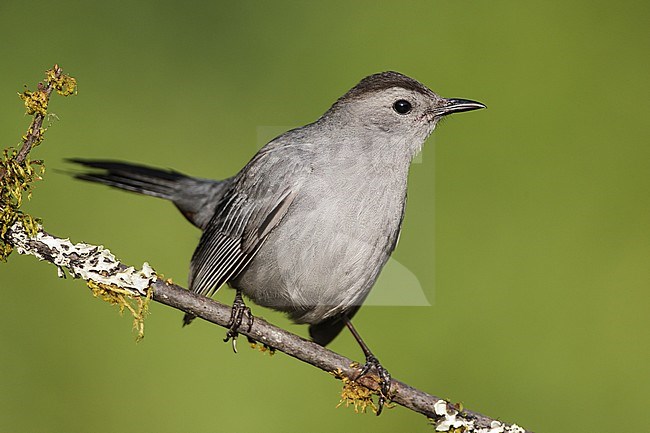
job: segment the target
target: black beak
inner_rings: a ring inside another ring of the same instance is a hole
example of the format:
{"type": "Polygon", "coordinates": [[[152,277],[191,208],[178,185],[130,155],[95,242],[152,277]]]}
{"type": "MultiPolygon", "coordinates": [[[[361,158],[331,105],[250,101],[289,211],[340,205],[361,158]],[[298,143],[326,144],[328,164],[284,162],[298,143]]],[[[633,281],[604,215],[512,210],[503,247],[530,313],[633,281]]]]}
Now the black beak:
{"type": "Polygon", "coordinates": [[[437,111],[436,116],[443,116],[455,113],[480,109],[486,108],[486,106],[479,102],[470,100],[450,98],[451,99],[445,99],[443,104],[437,111]]]}

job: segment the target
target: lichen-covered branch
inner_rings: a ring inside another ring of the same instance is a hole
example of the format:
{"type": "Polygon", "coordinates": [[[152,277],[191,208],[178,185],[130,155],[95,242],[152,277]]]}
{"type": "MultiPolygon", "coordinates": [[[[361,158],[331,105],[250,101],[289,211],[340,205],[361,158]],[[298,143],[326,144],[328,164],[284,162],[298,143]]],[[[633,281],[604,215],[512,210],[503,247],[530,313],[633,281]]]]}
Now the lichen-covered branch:
{"type": "MultiPolygon", "coordinates": [[[[139,269],[125,266],[103,247],[80,243],[74,244],[68,240],[49,235],[39,227],[36,236],[30,236],[19,222],[8,231],[6,238],[20,254],[29,254],[56,265],[60,276],[64,275],[62,269],[66,269],[72,276],[86,280],[91,286],[99,284],[108,291],[128,294],[132,298],[152,296],[153,300],[191,314],[223,327],[228,327],[231,308],[212,299],[200,296],[170,282],[158,278],[152,268],[146,263],[139,269]]],[[[331,374],[344,382],[343,399],[347,399],[355,405],[360,402],[361,407],[372,405],[370,394],[358,393],[359,385],[374,392],[379,390],[378,384],[372,376],[365,376],[355,381],[360,372],[358,363],[256,317],[250,330],[245,327],[240,333],[255,341],[312,365],[331,374]]],[[[462,409],[442,399],[419,390],[397,380],[392,380],[391,397],[393,402],[428,417],[436,431],[449,431],[459,433],[527,433],[524,429],[516,425],[509,425],[477,413],[462,409]]]]}
{"type": "Polygon", "coordinates": [[[64,74],[61,68],[55,64],[53,68],[46,71],[45,84],[39,83],[36,91],[25,90],[18,95],[24,102],[27,115],[34,116],[26,134],[22,138],[22,145],[19,150],[10,147],[5,149],[0,159],[0,261],[4,261],[11,252],[11,246],[4,241],[4,237],[9,227],[17,221],[21,221],[30,234],[34,234],[36,220],[20,210],[24,196],[30,198],[34,181],[41,179],[40,175],[45,171],[41,161],[32,161],[29,157],[30,151],[42,141],[46,130],[42,124],[47,116],[47,110],[50,97],[54,90],[63,97],[76,93],[76,79],[64,74]]]}
{"type": "MultiPolygon", "coordinates": [[[[46,77],[45,84],[39,83],[36,91],[25,90],[18,95],[24,102],[27,115],[35,115],[33,119],[27,133],[23,138],[23,143],[21,147],[12,158],[12,162],[19,165],[24,163],[28,155],[33,147],[38,145],[42,141],[44,132],[43,123],[47,115],[47,109],[52,91],[56,90],[59,95],[66,96],[70,95],[76,92],[76,80],[69,76],[65,75],[59,65],[55,64],[54,67],[46,72],[46,77]]],[[[6,167],[0,167],[0,183],[8,172],[6,167]]]]}

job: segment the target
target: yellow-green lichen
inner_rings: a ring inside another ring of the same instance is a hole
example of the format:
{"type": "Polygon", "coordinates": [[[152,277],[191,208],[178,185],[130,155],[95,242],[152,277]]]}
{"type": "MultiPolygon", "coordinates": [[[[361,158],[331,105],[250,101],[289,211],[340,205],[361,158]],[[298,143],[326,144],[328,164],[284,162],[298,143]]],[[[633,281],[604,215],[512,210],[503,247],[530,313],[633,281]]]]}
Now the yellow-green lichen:
{"type": "Polygon", "coordinates": [[[251,348],[253,349],[257,349],[262,353],[268,353],[270,357],[271,356],[275,355],[276,349],[266,344],[260,343],[256,341],[249,338],[249,343],[251,348]]]}
{"type": "Polygon", "coordinates": [[[130,312],[133,318],[133,329],[137,332],[136,341],[141,341],[144,337],[144,321],[148,311],[149,304],[154,291],[148,288],[146,297],[136,296],[131,292],[116,286],[97,282],[90,280],[86,283],[92,291],[93,295],[113,305],[117,305],[121,315],[125,309],[130,312]]]}
{"type": "Polygon", "coordinates": [[[3,175],[0,182],[0,261],[4,261],[12,251],[12,247],[4,241],[6,233],[13,224],[20,221],[30,236],[35,235],[38,221],[30,215],[23,213],[20,209],[24,198],[30,199],[34,181],[40,180],[44,170],[43,166],[26,158],[22,163],[17,162],[15,157],[18,152],[14,149],[5,149],[0,160],[0,171],[3,175]]]}
{"type": "Polygon", "coordinates": [[[34,115],[39,114],[44,117],[47,114],[48,98],[47,92],[43,89],[40,89],[34,92],[26,89],[21,93],[19,93],[19,97],[23,100],[26,108],[26,115],[34,115]]]}
{"type": "MultiPolygon", "coordinates": [[[[341,369],[338,369],[331,373],[338,379],[343,382],[343,388],[341,392],[341,398],[337,406],[337,408],[343,405],[346,407],[353,406],[355,413],[366,413],[369,407],[373,413],[377,413],[378,408],[373,399],[373,396],[377,395],[377,393],[344,375],[341,369]]],[[[385,403],[383,407],[392,408],[396,405],[389,403],[385,403]]],[[[354,368],[358,368],[358,364],[354,363],[349,367],[354,368]]]]}
{"type": "Polygon", "coordinates": [[[46,79],[49,84],[56,90],[59,95],[66,96],[72,95],[77,93],[77,84],[76,79],[68,75],[60,73],[60,74],[57,78],[57,70],[59,69],[58,65],[53,66],[55,67],[46,72],[46,79]]]}
{"type": "Polygon", "coordinates": [[[353,406],[355,413],[365,413],[369,407],[373,413],[377,413],[377,407],[373,401],[373,391],[342,375],[339,369],[335,374],[343,383],[343,388],[341,392],[341,399],[337,406],[337,408],[343,405],[346,407],[353,406]]]}
{"type": "Polygon", "coordinates": [[[10,227],[17,222],[22,223],[30,236],[35,235],[38,220],[20,211],[24,198],[30,199],[34,182],[42,179],[41,175],[44,174],[44,167],[41,161],[34,161],[29,158],[29,151],[42,142],[46,128],[43,127],[43,120],[46,119],[49,96],[53,88],[59,94],[65,96],[76,93],[76,80],[68,75],[63,74],[59,66],[55,66],[46,72],[46,80],[47,85],[39,84],[36,91],[26,90],[18,95],[24,102],[27,114],[34,116],[26,134],[22,138],[23,143],[21,149],[17,150],[11,147],[4,150],[0,159],[0,261],[4,261],[12,251],[12,246],[5,241],[5,236],[10,227]]]}

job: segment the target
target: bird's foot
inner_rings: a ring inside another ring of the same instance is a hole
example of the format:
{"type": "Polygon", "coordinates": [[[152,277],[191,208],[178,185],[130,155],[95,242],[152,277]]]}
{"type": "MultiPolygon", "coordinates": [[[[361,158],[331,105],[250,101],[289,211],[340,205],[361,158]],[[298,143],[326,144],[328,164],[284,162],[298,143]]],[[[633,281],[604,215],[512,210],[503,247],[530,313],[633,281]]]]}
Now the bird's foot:
{"type": "Polygon", "coordinates": [[[391,377],[389,372],[381,365],[379,361],[374,355],[371,354],[366,357],[366,362],[360,373],[355,380],[356,380],[370,373],[374,370],[378,379],[377,379],[379,386],[379,392],[378,407],[376,413],[377,417],[381,414],[384,404],[388,401],[390,401],[391,377]]]}
{"type": "Polygon", "coordinates": [[[251,330],[253,323],[253,317],[250,308],[245,305],[240,291],[237,291],[232,307],[230,319],[228,325],[228,330],[224,339],[224,342],[232,341],[233,352],[237,353],[236,341],[239,334],[238,331],[242,325],[245,314],[247,318],[248,331],[251,330]]]}

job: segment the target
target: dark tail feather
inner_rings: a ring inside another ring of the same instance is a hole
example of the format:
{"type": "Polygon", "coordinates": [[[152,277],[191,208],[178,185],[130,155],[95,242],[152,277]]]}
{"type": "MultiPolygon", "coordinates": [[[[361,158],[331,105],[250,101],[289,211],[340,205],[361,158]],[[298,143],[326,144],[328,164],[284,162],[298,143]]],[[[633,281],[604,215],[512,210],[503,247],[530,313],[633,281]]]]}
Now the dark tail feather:
{"type": "Polygon", "coordinates": [[[75,174],[75,178],[98,183],[121,189],[171,200],[175,191],[174,187],[181,180],[188,177],[174,170],[161,170],[141,165],[105,160],[68,159],[69,162],[79,164],[85,167],[102,170],[96,173],[92,172],[75,174]]]}
{"type": "Polygon", "coordinates": [[[73,173],[75,177],[82,180],[103,184],[120,189],[170,200],[192,224],[202,229],[210,220],[221,197],[230,183],[229,179],[221,181],[191,177],[172,170],[163,170],[141,165],[107,160],[89,160],[76,158],[67,160],[89,169],[89,172],[73,173]]]}
{"type": "MultiPolygon", "coordinates": [[[[73,174],[75,178],[87,181],[99,183],[120,189],[165,199],[171,200],[186,218],[194,225],[203,229],[210,219],[219,200],[229,183],[228,181],[216,181],[205,179],[193,178],[172,170],[163,170],[141,165],[107,160],[90,160],[73,158],[68,161],[96,171],[85,172],[73,174]]],[[[190,324],[196,317],[188,312],[183,319],[183,326],[190,324]]]]}
{"type": "MultiPolygon", "coordinates": [[[[341,316],[335,316],[317,324],[311,325],[309,328],[310,335],[313,341],[322,346],[325,346],[331,342],[342,330],[345,326],[345,323],[341,316]]],[[[351,309],[344,314],[350,319],[354,316],[360,307],[356,306],[351,309]]]]}

